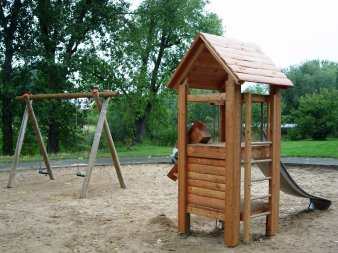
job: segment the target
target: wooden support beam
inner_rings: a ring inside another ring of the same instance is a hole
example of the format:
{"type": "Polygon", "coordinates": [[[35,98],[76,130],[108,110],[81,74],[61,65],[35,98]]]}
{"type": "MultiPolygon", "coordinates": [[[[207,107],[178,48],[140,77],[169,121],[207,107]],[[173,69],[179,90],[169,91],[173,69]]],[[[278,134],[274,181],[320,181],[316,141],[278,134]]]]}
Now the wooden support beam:
{"type": "Polygon", "coordinates": [[[270,107],[270,130],[269,137],[271,138],[272,144],[270,147],[270,153],[272,161],[269,166],[269,175],[271,178],[269,185],[269,194],[271,194],[269,201],[269,210],[271,213],[267,216],[266,229],[266,235],[273,235],[277,233],[279,228],[279,212],[280,190],[280,152],[281,130],[281,89],[277,87],[271,87],[270,94],[271,98],[270,107]]]}
{"type": "Polygon", "coordinates": [[[30,96],[27,94],[25,94],[24,99],[25,97],[26,106],[29,116],[32,122],[35,134],[38,141],[39,147],[40,147],[40,151],[43,157],[44,161],[50,180],[55,180],[55,179],[52,168],[49,161],[48,154],[45,147],[37,121],[35,115],[32,105],[31,101],[30,100],[30,96]]]}
{"type": "Polygon", "coordinates": [[[100,140],[103,127],[105,120],[106,120],[105,116],[107,109],[109,100],[108,96],[104,101],[101,108],[99,119],[97,125],[95,134],[93,142],[89,159],[87,167],[86,173],[81,192],[80,197],[81,198],[86,198],[88,190],[89,183],[92,171],[95,161],[100,140]]]}
{"type": "MultiPolygon", "coordinates": [[[[66,99],[85,98],[93,98],[95,94],[91,93],[56,93],[54,94],[41,94],[29,95],[29,99],[31,100],[35,100],[54,99],[66,99]]],[[[100,92],[100,97],[106,98],[107,97],[113,97],[117,95],[117,93],[112,91],[106,91],[104,92],[100,92]]],[[[17,100],[25,100],[25,95],[16,97],[17,100]]]]}
{"type": "Polygon", "coordinates": [[[222,102],[224,103],[226,98],[226,94],[224,93],[216,93],[214,94],[200,94],[188,95],[187,98],[188,102],[202,102],[211,103],[215,103],[220,104],[218,103],[222,102]]]}
{"type": "MultiPolygon", "coordinates": [[[[219,107],[219,142],[225,142],[225,136],[226,130],[225,128],[226,124],[225,111],[226,105],[224,104],[219,107]]],[[[225,82],[223,86],[222,91],[226,90],[225,89],[225,82]]]]}
{"type": "MultiPolygon", "coordinates": [[[[269,95],[262,95],[256,94],[252,94],[252,103],[268,103],[269,99],[269,95]]],[[[245,99],[244,98],[245,94],[242,94],[242,103],[245,103],[245,99]]]]}
{"type": "Polygon", "coordinates": [[[13,182],[15,177],[17,165],[19,161],[19,158],[21,151],[24,138],[27,125],[28,117],[28,110],[26,105],[25,109],[18,137],[14,156],[11,170],[10,171],[10,176],[8,182],[7,188],[12,188],[13,186],[13,182]]]}
{"type": "Polygon", "coordinates": [[[224,242],[227,246],[235,246],[239,244],[240,224],[240,169],[241,171],[240,162],[241,123],[241,95],[240,86],[235,84],[235,83],[230,77],[226,82],[226,108],[225,112],[226,124],[225,128],[226,132],[225,138],[226,142],[226,164],[225,187],[225,202],[224,215],[225,219],[224,242]]]}
{"type": "Polygon", "coordinates": [[[179,156],[178,163],[178,231],[181,233],[188,233],[190,230],[190,215],[187,211],[188,195],[188,185],[187,181],[188,179],[187,156],[187,100],[187,90],[188,92],[187,78],[183,83],[178,85],[178,158],[179,156]]]}
{"type": "Polygon", "coordinates": [[[249,93],[245,94],[244,93],[245,109],[245,158],[244,187],[244,201],[243,224],[243,239],[244,243],[250,243],[250,226],[251,204],[251,150],[252,132],[251,128],[252,120],[252,95],[249,93]]]}
{"type": "MultiPolygon", "coordinates": [[[[106,119],[104,121],[104,126],[103,124],[104,131],[111,154],[112,160],[114,164],[115,169],[121,188],[126,188],[126,185],[122,172],[119,159],[114,143],[108,123],[106,119]]],[[[99,113],[101,112],[102,105],[100,97],[100,93],[96,90],[93,91],[93,92],[95,103],[96,101],[96,106],[99,113]]]]}

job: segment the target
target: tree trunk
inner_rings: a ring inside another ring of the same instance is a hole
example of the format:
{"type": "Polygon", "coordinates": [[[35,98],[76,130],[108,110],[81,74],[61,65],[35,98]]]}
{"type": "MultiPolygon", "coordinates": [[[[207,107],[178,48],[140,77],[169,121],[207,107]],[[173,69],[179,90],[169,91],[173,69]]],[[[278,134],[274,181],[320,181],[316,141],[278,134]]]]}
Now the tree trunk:
{"type": "Polygon", "coordinates": [[[142,143],[143,138],[147,128],[148,118],[150,111],[151,113],[152,108],[152,104],[149,100],[148,102],[145,111],[142,117],[137,120],[136,119],[135,126],[136,130],[135,135],[135,142],[138,144],[142,143]]]}
{"type": "Polygon", "coordinates": [[[47,149],[48,153],[58,153],[60,150],[59,140],[60,134],[60,127],[58,122],[54,120],[53,118],[48,127],[48,140],[47,149]]]}
{"type": "Polygon", "coordinates": [[[4,53],[5,57],[4,62],[2,68],[3,72],[2,79],[3,90],[2,91],[2,123],[3,145],[2,147],[3,151],[3,155],[13,155],[13,129],[12,125],[13,121],[12,116],[12,100],[15,94],[11,94],[10,91],[11,86],[13,86],[12,82],[13,62],[13,57],[16,49],[14,45],[15,37],[15,33],[18,27],[18,22],[20,19],[19,14],[22,4],[20,0],[15,0],[9,8],[9,12],[7,16],[5,16],[4,6],[1,3],[0,16],[0,21],[4,43],[4,53]]]}
{"type": "Polygon", "coordinates": [[[2,109],[2,127],[3,145],[2,150],[3,148],[3,155],[13,155],[13,137],[12,118],[11,103],[11,99],[4,94],[3,93],[2,100],[3,104],[2,109]]]}
{"type": "Polygon", "coordinates": [[[5,60],[3,66],[3,76],[2,80],[3,84],[2,99],[2,121],[3,151],[3,155],[13,155],[13,142],[12,111],[12,100],[10,92],[10,87],[12,84],[12,74],[13,70],[12,65],[12,61],[14,53],[13,48],[12,41],[7,40],[6,45],[5,60]]]}

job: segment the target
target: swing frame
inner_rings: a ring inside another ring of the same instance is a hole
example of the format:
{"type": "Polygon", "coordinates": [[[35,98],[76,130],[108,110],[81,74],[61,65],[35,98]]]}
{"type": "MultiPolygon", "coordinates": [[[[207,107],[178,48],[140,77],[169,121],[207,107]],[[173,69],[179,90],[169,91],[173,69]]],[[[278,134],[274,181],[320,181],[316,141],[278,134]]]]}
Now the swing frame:
{"type": "Polygon", "coordinates": [[[66,93],[44,94],[38,94],[34,95],[26,94],[22,96],[17,96],[15,100],[25,100],[26,105],[17,141],[15,152],[8,182],[7,188],[12,188],[14,180],[24,138],[27,126],[28,118],[31,119],[36,137],[40,148],[40,151],[43,157],[47,172],[51,181],[56,179],[55,178],[41,134],[40,130],[32,105],[33,100],[56,99],[66,99],[89,98],[94,98],[99,115],[98,123],[97,124],[94,139],[92,145],[87,167],[80,195],[80,198],[86,198],[88,193],[89,184],[97,153],[102,132],[103,129],[104,131],[110,151],[112,159],[116,172],[121,188],[126,188],[126,184],[122,172],[119,160],[106,117],[106,112],[110,98],[116,96],[116,92],[109,91],[99,92],[96,88],[90,93],[66,93]],[[103,98],[103,102],[101,101],[101,97],[103,98]]]}

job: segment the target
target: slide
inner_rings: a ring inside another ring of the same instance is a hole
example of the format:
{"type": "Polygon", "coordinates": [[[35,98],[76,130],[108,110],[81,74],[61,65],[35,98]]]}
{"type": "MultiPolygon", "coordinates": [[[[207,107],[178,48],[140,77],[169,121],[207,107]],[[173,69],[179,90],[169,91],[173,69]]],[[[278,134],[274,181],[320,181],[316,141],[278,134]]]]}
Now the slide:
{"type": "MultiPolygon", "coordinates": [[[[310,203],[308,209],[311,210],[317,209],[322,210],[328,210],[330,207],[332,202],[330,200],[312,195],[306,192],[295,182],[291,176],[287,171],[284,164],[281,161],[280,176],[280,185],[281,191],[285,192],[287,194],[298,197],[308,198],[310,199],[310,203]]],[[[266,163],[258,163],[257,165],[266,177],[267,175],[268,177],[268,164],[266,163]]]]}

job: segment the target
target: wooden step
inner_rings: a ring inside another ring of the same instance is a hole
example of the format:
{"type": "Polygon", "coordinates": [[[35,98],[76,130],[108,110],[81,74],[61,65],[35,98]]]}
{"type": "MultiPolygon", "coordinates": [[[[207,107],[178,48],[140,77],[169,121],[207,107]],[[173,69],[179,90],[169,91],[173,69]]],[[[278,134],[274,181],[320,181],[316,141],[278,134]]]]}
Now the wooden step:
{"type": "Polygon", "coordinates": [[[266,194],[268,195],[265,195],[253,197],[250,199],[251,201],[261,199],[267,198],[271,196],[271,194],[266,194]]]}
{"type": "Polygon", "coordinates": [[[255,218],[268,215],[272,213],[270,211],[266,211],[268,212],[257,213],[250,216],[250,218],[255,218]]]}
{"type": "Polygon", "coordinates": [[[273,160],[271,159],[260,159],[258,160],[251,160],[251,164],[263,163],[270,162],[273,160]]]}
{"type": "Polygon", "coordinates": [[[262,181],[269,180],[272,178],[270,177],[260,177],[262,178],[257,178],[250,181],[253,182],[258,182],[262,181]]]}

